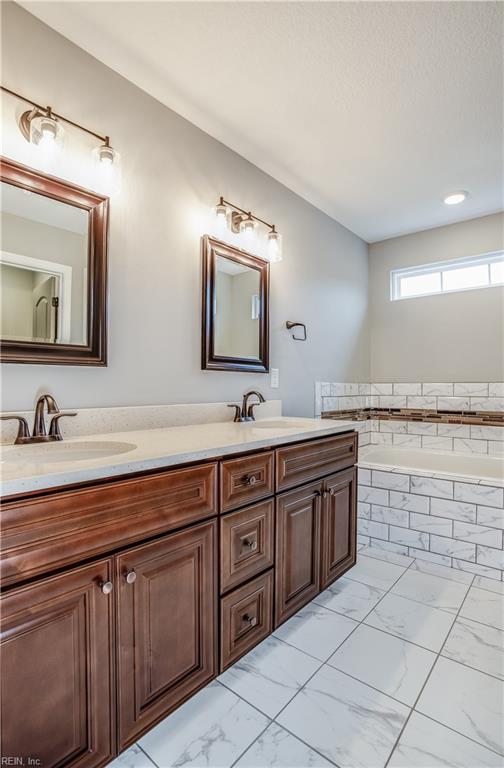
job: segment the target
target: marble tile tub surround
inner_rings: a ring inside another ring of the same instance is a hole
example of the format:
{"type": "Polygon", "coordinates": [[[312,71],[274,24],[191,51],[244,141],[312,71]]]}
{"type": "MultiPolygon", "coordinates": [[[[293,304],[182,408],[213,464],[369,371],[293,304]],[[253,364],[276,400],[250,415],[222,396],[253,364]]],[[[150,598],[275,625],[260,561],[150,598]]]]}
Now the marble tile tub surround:
{"type": "Polygon", "coordinates": [[[470,482],[422,473],[414,474],[410,471],[374,469],[370,467],[358,467],[358,538],[360,543],[383,550],[425,561],[433,567],[444,566],[500,581],[504,579],[504,488],[497,484],[470,482]]]}
{"type": "MultiPolygon", "coordinates": [[[[60,425],[64,437],[78,437],[99,434],[107,434],[119,432],[213,423],[220,423],[233,420],[233,412],[226,403],[196,403],[194,404],[177,404],[150,406],[138,406],[95,408],[61,408],[61,410],[76,412],[78,416],[61,420],[60,425]]],[[[282,415],[282,400],[269,400],[263,404],[256,405],[255,413],[257,419],[278,417],[282,415]]],[[[12,444],[17,433],[17,424],[13,422],[0,422],[0,444],[12,444]]],[[[15,413],[26,418],[31,428],[35,411],[20,411],[15,413]]]]}
{"type": "MultiPolygon", "coordinates": [[[[504,414],[504,382],[467,383],[341,383],[315,382],[315,415],[320,416],[324,412],[368,408],[419,409],[426,410],[479,412],[485,420],[487,414],[495,413],[504,414]]],[[[490,426],[483,424],[458,424],[403,420],[394,415],[394,420],[370,419],[359,426],[360,445],[390,445],[433,450],[498,455],[504,455],[504,426],[490,426]]]]}
{"type": "Polygon", "coordinates": [[[395,768],[501,768],[504,754],[504,637],[501,618],[504,614],[504,583],[365,546],[358,551],[357,565],[217,679],[145,735],[111,764],[110,768],[232,768],[310,768],[384,768],[388,766],[395,768]]]}

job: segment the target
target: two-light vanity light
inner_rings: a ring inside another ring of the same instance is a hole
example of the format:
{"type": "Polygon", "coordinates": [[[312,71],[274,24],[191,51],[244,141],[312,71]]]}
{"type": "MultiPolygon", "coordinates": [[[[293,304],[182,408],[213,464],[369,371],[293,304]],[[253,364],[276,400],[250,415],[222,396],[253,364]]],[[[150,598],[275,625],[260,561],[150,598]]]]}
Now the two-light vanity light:
{"type": "Polygon", "coordinates": [[[116,191],[119,184],[120,162],[120,155],[110,144],[110,138],[99,134],[61,115],[55,113],[50,106],[44,107],[16,92],[1,85],[1,90],[32,106],[23,112],[18,121],[19,128],[23,136],[36,150],[42,164],[47,166],[51,164],[58,152],[62,148],[64,133],[63,122],[84,132],[100,141],[100,145],[93,150],[93,158],[99,186],[108,192],[116,191]]]}
{"type": "Polygon", "coordinates": [[[220,197],[219,203],[215,207],[215,234],[225,241],[231,233],[234,241],[239,241],[239,246],[266,259],[270,262],[278,262],[282,260],[282,235],[276,231],[275,225],[267,222],[251,213],[220,197]],[[270,229],[265,238],[261,238],[258,229],[259,223],[270,229]]]}

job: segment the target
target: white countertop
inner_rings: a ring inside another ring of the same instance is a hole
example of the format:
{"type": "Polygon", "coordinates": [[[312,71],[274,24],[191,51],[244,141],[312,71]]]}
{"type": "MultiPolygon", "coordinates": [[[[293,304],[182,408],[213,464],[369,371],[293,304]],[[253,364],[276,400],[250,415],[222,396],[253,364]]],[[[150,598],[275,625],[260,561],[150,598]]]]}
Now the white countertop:
{"type": "Polygon", "coordinates": [[[14,446],[2,446],[0,495],[4,497],[39,490],[96,480],[209,459],[222,456],[296,442],[301,440],[355,430],[360,422],[280,417],[244,423],[224,422],[102,434],[67,439],[63,442],[14,446]],[[106,444],[121,443],[116,448],[125,452],[91,458],[66,460],[66,456],[82,447],[83,451],[96,449],[100,442],[106,450],[106,444]]]}

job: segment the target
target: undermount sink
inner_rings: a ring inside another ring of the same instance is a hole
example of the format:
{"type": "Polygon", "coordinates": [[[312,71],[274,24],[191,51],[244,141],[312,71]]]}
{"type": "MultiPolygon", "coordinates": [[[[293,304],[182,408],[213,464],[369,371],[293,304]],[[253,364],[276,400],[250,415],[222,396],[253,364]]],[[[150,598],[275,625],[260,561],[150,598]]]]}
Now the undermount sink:
{"type": "Polygon", "coordinates": [[[134,450],[137,446],[133,443],[114,441],[85,441],[67,442],[60,442],[22,445],[2,450],[2,463],[7,464],[11,463],[16,464],[32,463],[47,464],[98,459],[119,455],[134,450]]]}
{"type": "Polygon", "coordinates": [[[306,420],[284,419],[279,419],[275,420],[260,420],[253,423],[250,425],[255,429],[294,429],[305,428],[311,426],[311,420],[307,419],[306,420]]]}

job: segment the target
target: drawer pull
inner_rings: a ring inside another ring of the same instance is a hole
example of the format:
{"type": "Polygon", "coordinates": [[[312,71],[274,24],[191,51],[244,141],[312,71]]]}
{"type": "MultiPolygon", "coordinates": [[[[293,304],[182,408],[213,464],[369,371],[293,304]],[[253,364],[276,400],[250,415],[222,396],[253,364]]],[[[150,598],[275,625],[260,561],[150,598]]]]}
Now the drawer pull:
{"type": "Polygon", "coordinates": [[[128,584],[134,584],[136,580],[137,576],[136,572],[133,570],[131,570],[125,574],[125,579],[128,584]]]}
{"type": "Polygon", "coordinates": [[[255,540],[248,539],[244,539],[242,543],[242,548],[249,551],[255,551],[257,548],[257,541],[255,540]]]}
{"type": "Polygon", "coordinates": [[[248,614],[244,614],[242,618],[243,622],[248,625],[248,626],[253,627],[257,625],[257,617],[253,616],[249,616],[248,614]]]}
{"type": "Polygon", "coordinates": [[[107,582],[103,582],[99,585],[103,594],[105,595],[109,595],[113,590],[113,583],[110,581],[105,581],[107,582]]]}
{"type": "Polygon", "coordinates": [[[254,475],[246,475],[244,478],[244,484],[251,487],[255,485],[258,481],[258,478],[254,475]]]}

